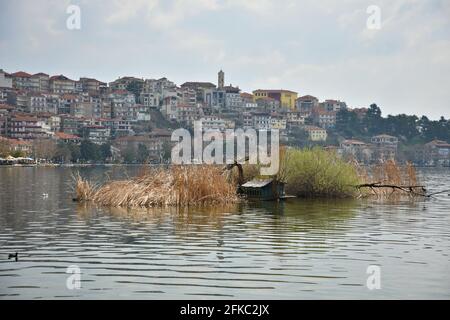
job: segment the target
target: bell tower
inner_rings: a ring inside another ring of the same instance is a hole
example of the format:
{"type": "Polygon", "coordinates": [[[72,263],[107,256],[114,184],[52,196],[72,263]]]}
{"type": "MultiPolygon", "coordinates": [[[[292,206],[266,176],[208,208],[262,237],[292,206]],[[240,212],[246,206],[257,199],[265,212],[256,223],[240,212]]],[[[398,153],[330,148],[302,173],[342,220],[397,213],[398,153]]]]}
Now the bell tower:
{"type": "Polygon", "coordinates": [[[218,87],[219,89],[223,89],[224,85],[224,73],[221,69],[218,73],[218,87]]]}

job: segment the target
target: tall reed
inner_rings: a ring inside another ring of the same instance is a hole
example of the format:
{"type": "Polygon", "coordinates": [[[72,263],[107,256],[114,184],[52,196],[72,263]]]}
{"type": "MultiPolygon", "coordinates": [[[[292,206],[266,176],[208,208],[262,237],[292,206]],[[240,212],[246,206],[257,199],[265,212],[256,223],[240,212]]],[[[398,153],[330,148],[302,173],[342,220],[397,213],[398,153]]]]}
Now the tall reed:
{"type": "Polygon", "coordinates": [[[98,187],[78,176],[75,184],[76,188],[77,200],[82,201],[90,201],[103,206],[118,207],[145,207],[178,206],[194,206],[221,205],[239,202],[235,186],[227,180],[221,169],[217,166],[203,165],[193,165],[189,166],[172,166],[168,169],[152,168],[137,177],[126,180],[110,181],[98,187]]]}

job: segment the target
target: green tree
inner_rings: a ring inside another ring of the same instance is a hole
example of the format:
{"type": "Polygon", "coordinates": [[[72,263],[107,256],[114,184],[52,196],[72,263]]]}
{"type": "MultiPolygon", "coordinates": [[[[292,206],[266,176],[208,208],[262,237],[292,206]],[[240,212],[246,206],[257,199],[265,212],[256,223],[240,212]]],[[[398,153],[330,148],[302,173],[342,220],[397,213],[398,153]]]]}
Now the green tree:
{"type": "Polygon", "coordinates": [[[11,150],[11,143],[6,139],[2,139],[0,136],[0,157],[6,157],[10,154],[11,150]]]}
{"type": "Polygon", "coordinates": [[[99,150],[99,151],[102,161],[106,161],[107,159],[112,157],[111,149],[111,145],[108,143],[107,143],[100,145],[99,150]]]}
{"type": "Polygon", "coordinates": [[[335,130],[337,134],[342,136],[345,138],[361,138],[364,134],[364,129],[361,122],[356,113],[346,109],[341,109],[336,116],[336,123],[335,130]]]}
{"type": "Polygon", "coordinates": [[[171,159],[171,153],[172,149],[171,145],[169,141],[165,140],[162,145],[162,152],[161,157],[162,155],[162,160],[167,161],[171,159]]]}
{"type": "Polygon", "coordinates": [[[139,142],[136,156],[136,160],[140,163],[145,163],[148,159],[150,154],[148,149],[144,144],[140,143],[139,142]]]}
{"type": "Polygon", "coordinates": [[[134,147],[128,146],[123,152],[122,156],[123,156],[124,163],[131,163],[135,162],[136,158],[136,153],[133,148],[134,147]]]}
{"type": "Polygon", "coordinates": [[[16,150],[12,152],[11,156],[16,158],[20,157],[24,157],[26,156],[25,152],[24,152],[20,150],[16,150]]]}
{"type": "Polygon", "coordinates": [[[59,161],[63,163],[69,162],[71,159],[71,151],[68,143],[62,142],[58,142],[55,153],[54,158],[54,160],[59,161]]]}
{"type": "Polygon", "coordinates": [[[97,161],[101,160],[101,154],[98,146],[92,142],[88,140],[84,140],[81,142],[80,151],[80,158],[85,161],[97,161]]]}
{"type": "Polygon", "coordinates": [[[76,144],[70,142],[68,146],[71,154],[71,161],[73,162],[77,162],[81,157],[81,153],[80,146],[76,144]]]}
{"type": "Polygon", "coordinates": [[[383,121],[381,109],[375,104],[371,104],[363,120],[363,124],[369,136],[372,136],[378,134],[383,133],[384,130],[383,125],[383,121]]]}
{"type": "Polygon", "coordinates": [[[299,127],[293,127],[290,132],[289,138],[288,142],[290,146],[303,147],[309,145],[309,136],[308,134],[303,128],[299,127]]]}

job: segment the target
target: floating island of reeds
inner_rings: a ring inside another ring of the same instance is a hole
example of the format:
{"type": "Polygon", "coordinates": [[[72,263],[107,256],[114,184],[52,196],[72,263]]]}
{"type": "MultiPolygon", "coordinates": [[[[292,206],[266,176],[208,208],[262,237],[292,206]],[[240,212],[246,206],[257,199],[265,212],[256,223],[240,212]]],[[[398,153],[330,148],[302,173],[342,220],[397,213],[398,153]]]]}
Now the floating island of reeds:
{"type": "MultiPolygon", "coordinates": [[[[102,185],[98,185],[82,178],[78,173],[75,177],[76,202],[89,202],[108,207],[156,207],[223,206],[237,203],[246,198],[238,192],[240,184],[251,179],[265,179],[269,177],[258,177],[258,165],[243,164],[238,171],[239,176],[222,166],[214,165],[174,165],[167,167],[147,167],[139,176],[125,180],[108,181],[102,185]]],[[[285,184],[287,193],[295,197],[324,198],[399,197],[399,196],[420,197],[427,196],[425,188],[419,182],[414,168],[410,163],[400,167],[392,159],[373,166],[361,166],[353,161],[345,161],[336,154],[319,148],[301,150],[295,149],[283,150],[280,154],[280,169],[278,174],[270,178],[285,184]]]]}

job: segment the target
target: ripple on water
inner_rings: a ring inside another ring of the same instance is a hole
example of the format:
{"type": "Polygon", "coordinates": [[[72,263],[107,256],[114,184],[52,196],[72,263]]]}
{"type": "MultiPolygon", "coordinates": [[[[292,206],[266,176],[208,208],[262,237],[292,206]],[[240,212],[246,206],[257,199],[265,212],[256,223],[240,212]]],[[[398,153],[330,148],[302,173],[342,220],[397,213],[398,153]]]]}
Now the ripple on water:
{"type": "MultiPolygon", "coordinates": [[[[442,195],[426,201],[389,204],[352,201],[310,201],[304,200],[246,205],[225,214],[200,210],[178,213],[167,210],[152,213],[107,209],[81,208],[71,201],[71,194],[66,184],[72,172],[71,168],[58,168],[58,174],[51,170],[40,172],[41,168],[25,171],[15,168],[0,171],[0,203],[5,204],[0,210],[0,298],[59,298],[63,299],[84,298],[219,298],[264,299],[337,298],[450,298],[449,258],[450,244],[450,197],[442,195]],[[372,264],[382,266],[383,295],[366,289],[366,268],[372,264]],[[75,293],[66,289],[67,267],[76,264],[82,270],[82,289],[75,293]],[[54,208],[39,198],[43,183],[52,188],[51,199],[58,199],[54,208]],[[19,262],[6,260],[8,253],[19,251],[19,262]]],[[[450,170],[429,171],[428,179],[443,188],[450,188],[450,170]]],[[[82,174],[102,178],[107,171],[113,176],[121,173],[103,168],[82,168],[82,174]]]]}

